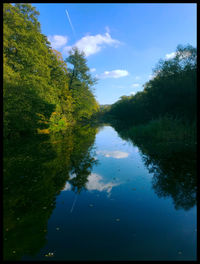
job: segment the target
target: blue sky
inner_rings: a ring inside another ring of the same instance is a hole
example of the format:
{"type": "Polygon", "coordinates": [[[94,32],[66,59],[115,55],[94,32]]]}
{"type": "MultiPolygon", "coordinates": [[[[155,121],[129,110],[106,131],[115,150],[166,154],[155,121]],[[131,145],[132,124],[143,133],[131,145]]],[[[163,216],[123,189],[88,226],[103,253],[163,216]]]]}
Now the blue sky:
{"type": "Polygon", "coordinates": [[[92,70],[92,75],[99,79],[95,87],[95,94],[96,98],[100,104],[111,104],[118,100],[120,96],[134,94],[135,92],[143,90],[143,84],[151,78],[152,70],[155,66],[160,58],[164,59],[168,57],[172,56],[178,44],[190,44],[196,47],[196,35],[197,31],[196,12],[196,3],[174,4],[139,3],[119,4],[99,4],[95,3],[91,4],[64,3],[56,4],[50,3],[48,4],[32,4],[40,13],[38,18],[41,25],[42,33],[48,37],[53,47],[62,53],[64,60],[68,55],[69,49],[74,45],[85,52],[88,61],[88,65],[92,70]],[[67,10],[69,17],[67,15],[65,10],[67,10]]]}

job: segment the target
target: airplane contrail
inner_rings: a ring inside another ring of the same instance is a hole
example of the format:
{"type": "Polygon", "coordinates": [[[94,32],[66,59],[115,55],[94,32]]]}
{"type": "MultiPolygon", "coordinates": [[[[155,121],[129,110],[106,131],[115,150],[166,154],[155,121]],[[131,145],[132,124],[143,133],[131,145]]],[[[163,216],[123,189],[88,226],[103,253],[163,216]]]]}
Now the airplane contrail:
{"type": "Polygon", "coordinates": [[[65,11],[69,22],[73,33],[75,38],[76,38],[76,36],[75,31],[73,26],[68,12],[67,9],[65,11]]]}
{"type": "Polygon", "coordinates": [[[75,203],[77,199],[77,193],[75,196],[75,199],[74,199],[72,207],[70,213],[72,213],[74,208],[75,203]]]}

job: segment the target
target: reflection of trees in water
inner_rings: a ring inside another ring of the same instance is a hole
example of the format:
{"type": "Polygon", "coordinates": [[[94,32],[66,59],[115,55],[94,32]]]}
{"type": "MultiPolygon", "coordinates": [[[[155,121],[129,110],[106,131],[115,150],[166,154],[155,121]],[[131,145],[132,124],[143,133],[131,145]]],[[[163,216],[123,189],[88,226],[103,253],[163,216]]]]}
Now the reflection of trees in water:
{"type": "Polygon", "coordinates": [[[76,177],[73,178],[69,181],[72,185],[72,190],[78,193],[84,188],[85,188],[89,174],[91,173],[92,166],[97,162],[91,154],[93,154],[93,149],[94,149],[93,145],[96,133],[97,132],[95,128],[93,128],[88,125],[84,129],[76,128],[74,132],[76,136],[75,135],[74,142],[74,147],[73,151],[71,155],[71,174],[75,174],[76,177]]]}
{"type": "Polygon", "coordinates": [[[37,137],[31,139],[23,140],[23,142],[7,142],[4,146],[4,259],[20,259],[23,254],[35,254],[45,243],[45,231],[47,227],[47,221],[54,207],[54,197],[57,187],[54,182],[54,178],[49,168],[45,166],[45,162],[53,159],[56,157],[49,142],[43,143],[44,139],[37,137]]]}
{"type": "Polygon", "coordinates": [[[75,129],[70,129],[64,134],[56,134],[50,136],[42,135],[13,142],[10,141],[4,142],[4,180],[3,184],[4,206],[4,260],[20,260],[23,255],[35,255],[46,243],[47,222],[55,206],[56,195],[60,193],[69,177],[70,172],[77,173],[76,181],[71,182],[75,188],[80,191],[84,187],[91,170],[94,161],[91,155],[91,147],[94,142],[96,129],[87,127],[78,127],[75,129]]]}
{"type": "Polygon", "coordinates": [[[83,156],[79,164],[77,164],[78,161],[73,159],[72,162],[72,168],[71,172],[77,176],[73,178],[69,181],[72,185],[72,190],[75,192],[80,193],[83,188],[86,188],[86,184],[88,180],[88,177],[91,172],[92,167],[96,162],[94,158],[92,157],[91,156],[89,152],[87,153],[85,153],[84,158],[83,156]]]}
{"type": "Polygon", "coordinates": [[[170,145],[164,144],[162,146],[158,144],[159,145],[149,145],[145,146],[145,149],[141,147],[144,162],[150,172],[154,174],[152,181],[153,187],[156,193],[160,197],[164,197],[171,196],[173,200],[176,209],[181,209],[188,210],[196,204],[196,192],[197,188],[196,177],[196,160],[195,151],[193,148],[189,148],[183,145],[177,144],[170,145]]]}
{"type": "Polygon", "coordinates": [[[122,138],[130,141],[134,144],[138,146],[141,152],[144,162],[145,166],[148,168],[149,172],[154,174],[152,181],[153,187],[156,193],[160,197],[164,197],[171,196],[173,200],[176,209],[181,209],[188,210],[196,204],[196,192],[197,188],[196,169],[196,149],[195,145],[186,145],[181,142],[167,143],[149,142],[136,139],[138,138],[131,139],[127,133],[118,126],[115,125],[115,129],[122,138]]]}

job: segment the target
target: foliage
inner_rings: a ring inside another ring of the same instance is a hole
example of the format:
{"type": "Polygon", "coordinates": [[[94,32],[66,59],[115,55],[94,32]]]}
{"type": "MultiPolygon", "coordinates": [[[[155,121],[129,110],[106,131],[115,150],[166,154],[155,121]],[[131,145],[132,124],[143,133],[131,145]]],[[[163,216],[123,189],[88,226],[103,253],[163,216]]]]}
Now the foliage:
{"type": "Polygon", "coordinates": [[[154,173],[152,181],[153,187],[158,196],[163,197],[171,196],[174,202],[175,208],[187,210],[196,204],[196,152],[197,134],[196,119],[197,111],[196,103],[197,87],[196,83],[197,71],[197,50],[190,45],[184,46],[179,45],[176,50],[175,57],[169,60],[160,60],[153,72],[153,78],[144,85],[144,90],[135,94],[135,96],[123,96],[106,111],[103,109],[104,119],[110,122],[118,132],[122,138],[130,141],[138,146],[143,157],[144,162],[150,173],[154,173]]]}
{"type": "Polygon", "coordinates": [[[3,32],[4,36],[3,41],[3,67],[4,71],[3,80],[4,120],[4,136],[7,137],[19,136],[27,134],[42,133],[62,130],[71,125],[81,118],[90,118],[94,112],[98,110],[98,105],[90,88],[95,82],[89,73],[89,69],[86,64],[86,60],[83,55],[77,49],[74,58],[72,54],[69,59],[74,65],[74,77],[71,79],[70,68],[68,72],[66,62],[62,60],[62,56],[57,50],[52,50],[46,36],[41,33],[40,24],[36,18],[39,14],[31,4],[11,4],[5,3],[3,6],[3,32]]]}
{"type": "Polygon", "coordinates": [[[169,116],[165,116],[161,118],[153,120],[145,124],[134,126],[133,126],[126,130],[125,134],[126,132],[134,141],[134,137],[135,138],[143,140],[148,140],[150,137],[152,143],[164,142],[166,143],[175,142],[179,142],[177,141],[187,144],[194,144],[197,140],[196,122],[190,123],[186,121],[184,123],[183,121],[179,119],[175,119],[169,116]]]}
{"type": "Polygon", "coordinates": [[[87,65],[87,61],[83,52],[80,52],[75,46],[70,52],[69,56],[66,60],[66,62],[70,63],[74,67],[68,69],[69,73],[68,72],[69,78],[69,90],[71,91],[74,102],[74,115],[76,120],[79,120],[88,119],[96,112],[97,112],[99,107],[97,101],[96,101],[91,89],[93,85],[97,82],[97,79],[93,78],[90,73],[87,65]]]}
{"type": "Polygon", "coordinates": [[[154,70],[154,78],[147,82],[144,86],[144,90],[141,92],[137,92],[135,96],[122,96],[120,100],[113,104],[107,114],[117,119],[125,122],[129,125],[142,124],[154,119],[161,117],[167,114],[175,118],[177,117],[186,120],[193,122],[196,118],[196,76],[197,76],[196,49],[189,45],[185,46],[179,45],[176,50],[176,56],[172,59],[163,61],[161,59],[154,70]]]}

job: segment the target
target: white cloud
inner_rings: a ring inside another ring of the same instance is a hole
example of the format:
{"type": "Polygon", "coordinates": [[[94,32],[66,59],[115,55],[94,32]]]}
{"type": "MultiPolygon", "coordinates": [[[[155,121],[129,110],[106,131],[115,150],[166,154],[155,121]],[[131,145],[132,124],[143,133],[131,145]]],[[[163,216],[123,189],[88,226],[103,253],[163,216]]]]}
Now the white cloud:
{"type": "Polygon", "coordinates": [[[91,173],[88,177],[88,183],[87,181],[86,186],[87,190],[92,191],[92,190],[105,191],[108,193],[110,193],[113,187],[119,185],[119,183],[107,182],[109,183],[103,183],[102,180],[103,179],[100,175],[95,173],[91,173]]]}
{"type": "Polygon", "coordinates": [[[101,79],[102,77],[102,79],[109,78],[118,78],[127,76],[129,74],[128,71],[124,70],[114,70],[110,71],[104,71],[104,73],[97,76],[97,77],[101,79]]]}
{"type": "Polygon", "coordinates": [[[55,35],[51,36],[48,36],[48,41],[52,43],[51,44],[52,48],[57,49],[65,45],[66,45],[66,44],[68,40],[67,36],[55,35]]]}
{"type": "Polygon", "coordinates": [[[70,183],[66,182],[65,186],[62,191],[66,191],[71,190],[71,186],[70,183]]]}
{"type": "Polygon", "coordinates": [[[135,83],[131,85],[133,86],[131,87],[139,87],[141,85],[137,83],[135,83]]]}
{"type": "Polygon", "coordinates": [[[97,154],[101,154],[105,156],[106,157],[110,157],[118,159],[124,158],[128,157],[129,153],[120,151],[97,151],[97,154]]]}
{"type": "Polygon", "coordinates": [[[137,93],[133,91],[134,92],[129,93],[132,95],[135,95],[137,93]]]}
{"type": "Polygon", "coordinates": [[[186,51],[180,54],[178,53],[180,52],[176,53],[178,52],[173,52],[169,54],[166,54],[165,59],[172,59],[173,58],[178,54],[180,59],[183,59],[188,57],[192,55],[191,54],[189,51],[186,51]]]}
{"type": "Polygon", "coordinates": [[[96,70],[96,68],[92,68],[91,67],[90,72],[95,72],[96,70]]]}
{"type": "MultiPolygon", "coordinates": [[[[109,33],[110,32],[107,32],[103,35],[99,34],[95,35],[94,36],[90,35],[85,36],[79,40],[72,46],[67,46],[63,48],[63,52],[66,53],[74,46],[76,46],[79,50],[84,52],[86,56],[86,57],[96,53],[100,51],[106,45],[114,46],[115,48],[119,43],[120,45],[120,41],[117,40],[112,38],[109,33]]],[[[108,28],[107,29],[108,31],[108,28]]]]}
{"type": "Polygon", "coordinates": [[[173,53],[166,54],[165,57],[167,59],[171,59],[175,57],[176,56],[176,52],[171,52],[173,53]]]}

